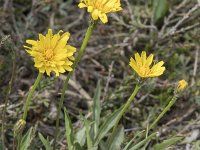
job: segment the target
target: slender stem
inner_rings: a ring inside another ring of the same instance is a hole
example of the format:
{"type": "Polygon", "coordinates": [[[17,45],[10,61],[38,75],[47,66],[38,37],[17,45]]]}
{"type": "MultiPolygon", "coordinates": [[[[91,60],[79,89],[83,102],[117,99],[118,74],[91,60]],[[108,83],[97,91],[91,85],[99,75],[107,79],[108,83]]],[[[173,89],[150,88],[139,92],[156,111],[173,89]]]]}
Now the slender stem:
{"type": "Polygon", "coordinates": [[[164,109],[159,115],[153,122],[145,131],[146,137],[144,137],[145,135],[144,134],[140,136],[142,137],[139,138],[139,142],[142,138],[145,138],[146,139],[148,135],[149,130],[153,129],[158,122],[165,114],[169,109],[170,111],[170,109],[176,101],[178,96],[176,93],[176,91],[174,95],[168,104],[164,109]]]}
{"type": "Polygon", "coordinates": [[[12,66],[12,73],[11,78],[9,82],[8,88],[5,99],[5,106],[3,107],[2,114],[2,121],[1,130],[2,146],[4,150],[5,148],[5,139],[4,128],[5,118],[8,102],[9,96],[11,92],[12,88],[12,85],[13,83],[16,70],[16,55],[14,51],[13,56],[12,60],[13,58],[12,66]]]}
{"type": "MultiPolygon", "coordinates": [[[[22,119],[26,121],[27,115],[28,109],[29,111],[29,106],[31,99],[32,96],[34,92],[42,78],[43,74],[44,73],[39,73],[36,79],[34,84],[31,88],[29,92],[26,100],[25,103],[23,110],[24,111],[22,117],[22,119]]],[[[20,149],[20,144],[22,136],[22,132],[21,131],[14,140],[15,141],[17,142],[17,149],[20,149]]]]}
{"type": "Polygon", "coordinates": [[[54,135],[55,139],[53,145],[53,149],[55,150],[56,146],[56,142],[58,137],[59,131],[59,123],[60,119],[59,118],[61,110],[61,109],[63,105],[64,100],[65,92],[66,91],[68,87],[68,83],[70,78],[78,63],[82,57],[84,55],[87,44],[97,23],[98,22],[92,21],[88,28],[83,41],[77,57],[76,58],[72,66],[72,71],[68,73],[66,80],[65,79],[62,91],[61,96],[58,107],[56,122],[56,127],[54,135]]]}
{"type": "Polygon", "coordinates": [[[24,109],[23,115],[22,118],[24,120],[26,120],[27,114],[29,108],[29,104],[32,96],[34,92],[42,78],[43,74],[41,73],[39,73],[36,80],[35,79],[35,84],[34,82],[33,88],[32,86],[30,90],[27,98],[23,109],[24,109]]]}
{"type": "Polygon", "coordinates": [[[158,134],[158,132],[154,132],[156,133],[153,133],[143,140],[138,143],[133,147],[129,150],[137,150],[143,145],[147,142],[158,134]]]}
{"type": "Polygon", "coordinates": [[[123,115],[127,110],[130,105],[130,104],[134,99],[136,95],[141,87],[141,85],[137,84],[135,87],[134,91],[133,92],[122,109],[119,115],[115,124],[111,135],[108,141],[109,144],[108,144],[110,148],[111,142],[113,138],[112,136],[113,136],[117,128],[119,122],[123,115]]]}
{"type": "Polygon", "coordinates": [[[170,109],[175,102],[176,102],[177,98],[177,97],[178,96],[174,95],[170,102],[168,104],[164,109],[154,121],[149,127],[149,130],[153,128],[154,128],[154,127],[157,123],[164,115],[169,109],[170,111],[170,109]]]}

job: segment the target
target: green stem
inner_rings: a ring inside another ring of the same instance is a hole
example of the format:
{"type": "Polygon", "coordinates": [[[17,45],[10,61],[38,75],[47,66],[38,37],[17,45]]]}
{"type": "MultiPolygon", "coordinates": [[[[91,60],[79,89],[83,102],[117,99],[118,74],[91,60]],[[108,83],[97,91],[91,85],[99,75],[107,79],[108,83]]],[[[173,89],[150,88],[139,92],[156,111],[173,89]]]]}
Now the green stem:
{"type": "Polygon", "coordinates": [[[156,133],[153,133],[143,140],[141,141],[133,147],[129,150],[137,150],[143,145],[147,142],[158,134],[158,132],[154,132],[156,133]]]}
{"type": "MultiPolygon", "coordinates": [[[[26,100],[25,103],[23,110],[24,111],[22,117],[22,119],[26,121],[27,115],[28,109],[29,111],[29,106],[31,98],[34,92],[42,78],[43,74],[44,73],[39,73],[36,79],[34,84],[31,88],[29,92],[26,100]]],[[[22,132],[20,132],[18,136],[17,134],[17,139],[14,139],[14,141],[17,141],[17,150],[20,149],[20,144],[22,136],[22,132]]]]}
{"type": "Polygon", "coordinates": [[[22,118],[24,120],[26,120],[28,110],[30,101],[33,94],[39,83],[40,82],[43,75],[42,73],[39,73],[36,80],[35,81],[34,85],[32,86],[30,90],[27,98],[23,109],[24,109],[24,110],[22,118]]]}
{"type": "Polygon", "coordinates": [[[9,96],[11,92],[12,88],[12,85],[13,83],[16,70],[16,55],[14,52],[13,56],[12,69],[12,73],[11,78],[9,83],[8,88],[5,99],[5,106],[3,107],[2,114],[2,121],[1,130],[2,144],[2,148],[5,149],[5,141],[4,126],[6,113],[8,102],[9,96]]]}
{"type": "MultiPolygon", "coordinates": [[[[177,99],[178,95],[177,96],[176,92],[168,104],[164,109],[159,115],[153,122],[145,131],[146,136],[145,139],[147,138],[149,130],[153,129],[158,122],[165,114],[168,110],[171,110],[169,109],[173,106],[177,99]]],[[[139,138],[139,142],[142,138],[144,138],[145,135],[144,134],[140,136],[142,137],[139,138]]]]}
{"type": "Polygon", "coordinates": [[[110,147],[113,137],[114,133],[115,133],[119,122],[123,115],[127,110],[130,105],[130,104],[134,99],[136,95],[141,87],[141,85],[137,84],[135,87],[134,91],[133,92],[122,109],[119,115],[115,124],[111,135],[108,141],[108,143],[109,147],[110,147]]]}
{"type": "Polygon", "coordinates": [[[154,121],[149,127],[149,130],[153,128],[154,128],[154,127],[157,123],[164,115],[169,109],[170,111],[170,109],[175,102],[176,102],[177,98],[177,97],[175,94],[169,103],[165,108],[154,121]]]}
{"type": "Polygon", "coordinates": [[[68,87],[68,83],[70,78],[78,63],[82,57],[84,55],[87,44],[92,34],[97,23],[98,22],[92,21],[88,28],[83,41],[77,57],[76,58],[72,66],[72,71],[68,73],[66,80],[65,79],[62,91],[61,96],[58,107],[56,122],[56,127],[54,135],[55,139],[54,141],[53,148],[55,150],[56,146],[56,142],[58,137],[59,131],[59,121],[60,121],[59,117],[64,100],[65,92],[66,91],[68,87]]]}

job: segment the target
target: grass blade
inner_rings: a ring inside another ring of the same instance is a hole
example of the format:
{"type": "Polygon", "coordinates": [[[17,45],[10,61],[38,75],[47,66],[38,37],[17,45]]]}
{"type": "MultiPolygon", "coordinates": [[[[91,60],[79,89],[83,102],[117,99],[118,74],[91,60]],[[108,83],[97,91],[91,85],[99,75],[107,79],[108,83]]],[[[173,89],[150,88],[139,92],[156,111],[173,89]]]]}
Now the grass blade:
{"type": "Polygon", "coordinates": [[[161,143],[157,144],[154,145],[154,150],[159,150],[168,148],[170,146],[175,144],[179,141],[183,139],[183,137],[172,137],[172,138],[165,140],[161,143]]]}
{"type": "Polygon", "coordinates": [[[100,141],[108,132],[115,124],[117,120],[119,114],[120,114],[122,107],[121,108],[111,114],[107,117],[106,118],[104,122],[101,126],[98,133],[96,138],[95,139],[94,145],[98,145],[98,144],[100,141]]]}
{"type": "Polygon", "coordinates": [[[135,145],[131,148],[129,149],[132,150],[137,150],[142,146],[148,142],[150,140],[155,137],[158,133],[159,132],[156,132],[152,134],[148,136],[148,137],[141,141],[137,144],[135,145]]]}
{"type": "Polygon", "coordinates": [[[52,148],[48,139],[47,137],[47,140],[45,139],[41,133],[39,133],[39,137],[43,145],[44,145],[46,150],[52,150],[54,148],[52,148]]]}
{"type": "Polygon", "coordinates": [[[100,81],[98,81],[96,89],[94,98],[93,99],[93,112],[94,128],[94,137],[98,136],[97,135],[100,121],[100,117],[101,109],[100,102],[101,90],[100,81]]]}
{"type": "Polygon", "coordinates": [[[66,136],[68,147],[69,150],[73,150],[74,138],[73,130],[71,120],[67,112],[66,108],[64,108],[65,123],[66,136]]]}

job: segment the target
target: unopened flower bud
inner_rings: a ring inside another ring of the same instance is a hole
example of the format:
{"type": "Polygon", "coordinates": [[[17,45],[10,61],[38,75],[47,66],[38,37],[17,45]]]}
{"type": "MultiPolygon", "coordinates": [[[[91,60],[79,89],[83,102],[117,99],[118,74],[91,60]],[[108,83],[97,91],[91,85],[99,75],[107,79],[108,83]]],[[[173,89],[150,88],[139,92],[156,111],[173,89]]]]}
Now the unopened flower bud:
{"type": "Polygon", "coordinates": [[[177,89],[179,90],[177,91],[182,91],[187,87],[188,83],[184,80],[180,80],[178,83],[177,89]]]}
{"type": "Polygon", "coordinates": [[[16,136],[21,132],[22,132],[26,124],[26,121],[22,119],[21,119],[18,121],[17,122],[14,127],[14,136],[16,136]]]}

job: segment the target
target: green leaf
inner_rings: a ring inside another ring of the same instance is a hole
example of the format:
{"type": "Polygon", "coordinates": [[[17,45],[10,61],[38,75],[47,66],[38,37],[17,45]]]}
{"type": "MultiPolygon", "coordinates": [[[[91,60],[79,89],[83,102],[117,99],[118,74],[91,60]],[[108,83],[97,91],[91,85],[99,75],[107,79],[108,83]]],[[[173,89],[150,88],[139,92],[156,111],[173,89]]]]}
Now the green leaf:
{"type": "Polygon", "coordinates": [[[117,120],[119,114],[120,114],[122,107],[118,109],[118,110],[107,116],[103,124],[101,125],[96,138],[95,139],[94,145],[98,145],[100,141],[108,132],[115,124],[117,120]]]}
{"type": "Polygon", "coordinates": [[[65,123],[66,136],[68,147],[69,150],[73,150],[74,138],[73,130],[71,120],[67,112],[66,108],[64,108],[65,123]]]}
{"type": "Polygon", "coordinates": [[[161,143],[157,144],[154,145],[154,150],[159,150],[168,148],[170,146],[175,144],[179,141],[183,139],[183,137],[172,137],[172,138],[165,140],[161,143]]]}
{"type": "Polygon", "coordinates": [[[168,0],[154,0],[153,3],[153,8],[154,12],[153,17],[154,19],[154,23],[157,23],[163,20],[169,9],[169,7],[168,0]]]}
{"type": "Polygon", "coordinates": [[[107,149],[108,145],[107,147],[106,141],[105,143],[102,139],[99,144],[101,150],[107,150],[107,149]]]}
{"type": "Polygon", "coordinates": [[[90,124],[88,120],[84,118],[84,120],[86,131],[87,142],[87,146],[88,150],[92,149],[93,145],[93,142],[91,138],[90,131],[90,125],[88,124],[90,124]]]}
{"type": "Polygon", "coordinates": [[[86,129],[84,126],[83,128],[78,131],[77,130],[76,136],[76,138],[77,142],[81,145],[79,146],[84,146],[86,138],[85,132],[86,134],[86,129]]]}
{"type": "Polygon", "coordinates": [[[100,121],[100,117],[101,109],[100,102],[101,90],[100,81],[98,81],[96,89],[94,98],[93,99],[93,112],[94,128],[94,137],[98,136],[97,135],[100,121]]]}
{"type": "Polygon", "coordinates": [[[200,148],[200,140],[195,141],[193,142],[194,148],[194,150],[199,150],[200,148]]]}
{"type": "Polygon", "coordinates": [[[4,148],[2,143],[0,143],[0,150],[3,150],[4,148]]]}
{"type": "Polygon", "coordinates": [[[145,132],[145,130],[144,130],[140,132],[135,135],[128,143],[123,150],[127,150],[128,148],[136,138],[138,136],[145,132]]]}
{"type": "Polygon", "coordinates": [[[45,147],[46,150],[53,150],[53,148],[52,148],[50,143],[47,137],[47,140],[45,139],[41,133],[39,133],[39,137],[41,141],[45,147]]]}
{"type": "Polygon", "coordinates": [[[147,137],[143,140],[138,143],[128,150],[137,150],[142,146],[146,144],[146,143],[157,135],[157,132],[156,132],[152,134],[147,137]]]}
{"type": "Polygon", "coordinates": [[[120,149],[120,145],[121,145],[124,139],[124,127],[123,126],[119,126],[115,131],[113,134],[113,138],[114,136],[113,141],[111,141],[110,149],[108,150],[113,150],[120,149]]]}
{"type": "Polygon", "coordinates": [[[32,127],[31,127],[22,138],[22,140],[21,140],[19,149],[22,150],[28,150],[29,147],[31,143],[33,138],[34,138],[35,134],[34,128],[32,127]]]}

